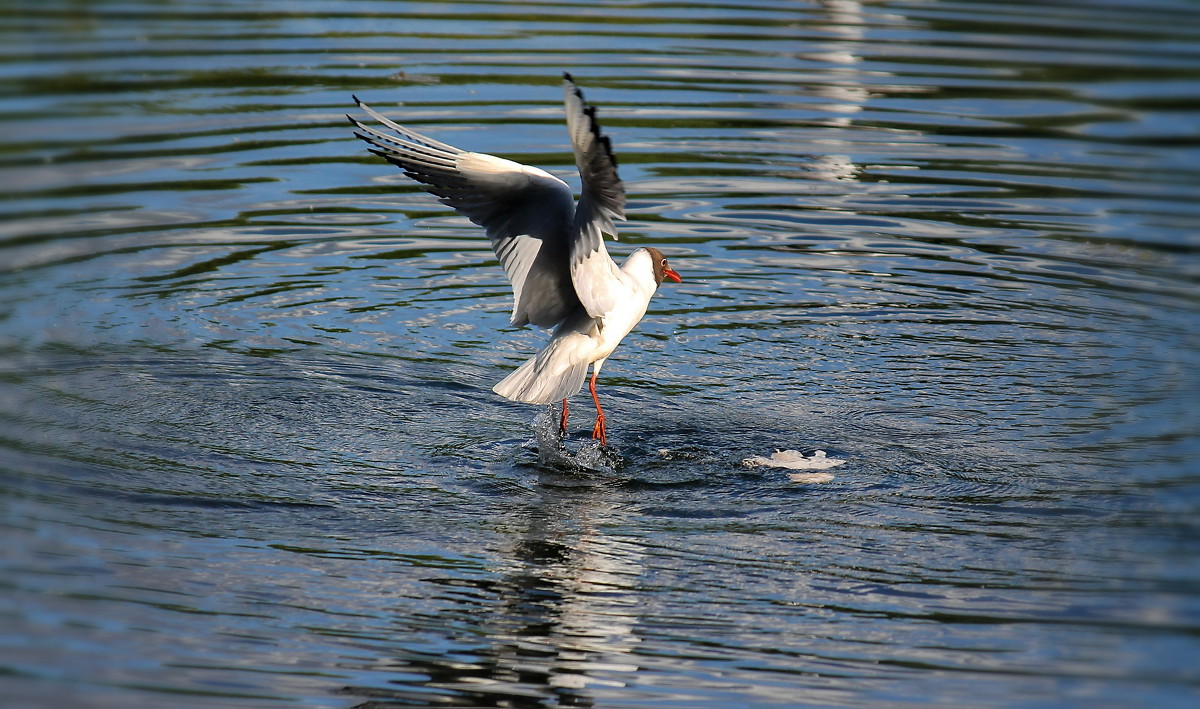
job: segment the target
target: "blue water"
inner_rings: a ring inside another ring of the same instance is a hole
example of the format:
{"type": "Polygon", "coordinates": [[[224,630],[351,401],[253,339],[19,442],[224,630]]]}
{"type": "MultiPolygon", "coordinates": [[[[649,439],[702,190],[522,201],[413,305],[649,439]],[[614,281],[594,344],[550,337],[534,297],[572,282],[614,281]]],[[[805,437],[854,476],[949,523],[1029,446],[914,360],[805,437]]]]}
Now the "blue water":
{"type": "Polygon", "coordinates": [[[1016,4],[996,2],[590,3],[233,2],[196,4],[24,2],[0,11],[0,686],[6,707],[796,706],[1195,706],[1200,692],[1200,145],[1200,5],[1185,1],[1016,4]],[[498,399],[490,387],[541,346],[545,332],[507,327],[511,293],[482,233],[364,150],[345,120],[352,96],[441,141],[538,165],[577,185],[561,109],[560,71],[574,73],[613,141],[630,202],[615,254],[657,245],[685,280],[664,287],[600,376],[611,448],[591,444],[590,397],[576,397],[563,452],[542,409],[498,399]],[[845,460],[827,483],[796,484],[783,469],[742,465],[781,448],[845,460]]]}

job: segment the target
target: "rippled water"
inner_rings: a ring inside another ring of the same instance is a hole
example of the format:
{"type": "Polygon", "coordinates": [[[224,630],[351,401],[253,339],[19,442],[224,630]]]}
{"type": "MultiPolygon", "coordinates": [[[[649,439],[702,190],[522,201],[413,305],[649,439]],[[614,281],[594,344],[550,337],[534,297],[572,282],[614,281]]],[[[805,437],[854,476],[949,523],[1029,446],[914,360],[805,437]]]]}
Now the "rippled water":
{"type": "Polygon", "coordinates": [[[0,7],[0,526],[0,685],[9,706],[550,706],[987,705],[1192,706],[1200,693],[1200,377],[1200,6],[1184,0],[1023,4],[928,0],[767,3],[50,2],[0,7]],[[537,446],[535,408],[498,399],[489,388],[540,345],[543,332],[507,329],[509,288],[479,232],[362,149],[344,119],[354,93],[391,116],[447,142],[540,165],[574,182],[558,88],[562,69],[573,71],[615,142],[631,204],[616,251],[659,245],[686,280],[666,286],[601,375],[613,451],[601,457],[588,441],[590,403],[578,398],[567,456],[593,456],[598,471],[581,471],[537,446]],[[793,484],[784,470],[740,465],[782,448],[846,459],[826,484],[793,484]]]}

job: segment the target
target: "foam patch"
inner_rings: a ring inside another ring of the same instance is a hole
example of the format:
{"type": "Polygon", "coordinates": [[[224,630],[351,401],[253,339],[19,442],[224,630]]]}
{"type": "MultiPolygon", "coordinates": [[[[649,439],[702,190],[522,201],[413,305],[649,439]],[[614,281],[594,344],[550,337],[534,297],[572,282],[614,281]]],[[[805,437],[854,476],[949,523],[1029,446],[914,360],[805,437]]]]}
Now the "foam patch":
{"type": "MultiPolygon", "coordinates": [[[[817,450],[809,457],[796,450],[777,450],[769,457],[756,456],[744,459],[741,463],[747,467],[770,467],[812,471],[820,471],[843,465],[846,461],[842,459],[828,458],[824,450],[817,450]]],[[[832,473],[824,472],[808,472],[804,473],[790,473],[789,477],[793,482],[804,483],[822,483],[831,481],[835,478],[832,473]]]]}

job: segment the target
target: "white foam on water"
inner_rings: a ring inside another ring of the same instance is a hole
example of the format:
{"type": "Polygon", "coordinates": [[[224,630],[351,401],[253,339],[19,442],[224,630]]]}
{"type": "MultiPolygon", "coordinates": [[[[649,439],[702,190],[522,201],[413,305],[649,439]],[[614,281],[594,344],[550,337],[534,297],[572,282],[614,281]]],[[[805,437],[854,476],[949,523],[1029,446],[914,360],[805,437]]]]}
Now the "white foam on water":
{"type": "Polygon", "coordinates": [[[743,465],[750,467],[764,466],[797,469],[819,470],[826,469],[843,465],[846,461],[842,459],[828,458],[825,451],[817,450],[809,457],[800,452],[795,450],[777,450],[768,458],[757,456],[742,460],[743,465]]]}
{"type": "MultiPolygon", "coordinates": [[[[828,458],[824,450],[817,450],[809,457],[796,450],[776,450],[770,457],[754,456],[743,460],[742,464],[747,467],[771,467],[797,470],[820,471],[843,465],[846,461],[842,459],[828,458]]],[[[832,473],[826,472],[807,472],[805,473],[789,473],[789,479],[798,483],[823,483],[832,481],[834,477],[832,473]]]]}

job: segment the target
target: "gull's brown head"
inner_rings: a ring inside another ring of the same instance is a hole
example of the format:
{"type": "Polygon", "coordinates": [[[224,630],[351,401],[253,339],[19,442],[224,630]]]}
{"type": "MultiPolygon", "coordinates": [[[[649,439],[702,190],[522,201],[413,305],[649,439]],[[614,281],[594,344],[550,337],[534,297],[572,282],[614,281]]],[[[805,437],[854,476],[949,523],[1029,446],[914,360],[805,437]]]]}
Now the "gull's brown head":
{"type": "Polygon", "coordinates": [[[645,247],[651,257],[655,280],[657,285],[661,285],[664,279],[668,279],[681,284],[682,280],[679,274],[671,268],[666,257],[659,250],[652,247],[645,247]]]}

